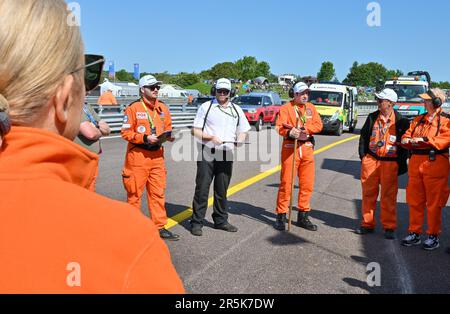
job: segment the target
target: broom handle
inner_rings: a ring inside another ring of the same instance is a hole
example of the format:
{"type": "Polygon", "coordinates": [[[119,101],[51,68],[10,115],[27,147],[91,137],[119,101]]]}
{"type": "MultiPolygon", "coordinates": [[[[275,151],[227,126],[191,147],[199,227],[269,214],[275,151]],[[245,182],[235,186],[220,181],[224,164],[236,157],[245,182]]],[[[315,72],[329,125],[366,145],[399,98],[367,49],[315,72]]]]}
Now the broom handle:
{"type": "MultiPolygon", "coordinates": [[[[293,205],[294,189],[295,172],[296,156],[298,141],[299,140],[295,139],[294,146],[293,159],[291,173],[291,189],[290,202],[289,209],[288,228],[288,232],[290,232],[292,223],[292,209],[293,205]]],[[[299,118],[297,115],[296,124],[296,129],[298,126],[299,122],[299,118]]]]}

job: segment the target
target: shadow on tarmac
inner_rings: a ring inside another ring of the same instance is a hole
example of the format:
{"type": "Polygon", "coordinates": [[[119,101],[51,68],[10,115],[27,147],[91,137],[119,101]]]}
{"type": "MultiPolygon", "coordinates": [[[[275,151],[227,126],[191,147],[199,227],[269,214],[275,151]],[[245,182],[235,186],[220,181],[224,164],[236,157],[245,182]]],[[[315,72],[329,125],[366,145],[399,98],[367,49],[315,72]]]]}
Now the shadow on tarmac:
{"type": "MultiPolygon", "coordinates": [[[[360,180],[361,162],[359,161],[336,159],[324,158],[320,169],[330,170],[342,174],[352,175],[355,179],[360,180]]],[[[407,173],[399,177],[399,182],[398,189],[406,189],[408,178],[407,173]]]]}
{"type": "Polygon", "coordinates": [[[321,221],[327,226],[337,229],[346,229],[352,232],[357,227],[357,222],[353,219],[340,215],[316,209],[313,209],[309,215],[313,218],[321,221]]]}
{"type": "MultiPolygon", "coordinates": [[[[241,216],[264,223],[264,224],[271,225],[275,222],[276,215],[274,212],[270,212],[263,208],[259,207],[246,203],[232,201],[228,201],[228,212],[231,216],[230,223],[234,224],[232,216],[241,216]]],[[[166,203],[166,208],[169,216],[173,216],[189,208],[187,206],[168,203],[166,203]]],[[[204,227],[214,228],[213,220],[211,216],[213,212],[212,208],[208,208],[204,222],[204,227]]],[[[190,219],[188,219],[179,224],[186,229],[190,231],[190,219]]]]}
{"type": "MultiPolygon", "coordinates": [[[[384,232],[380,219],[380,203],[377,201],[376,218],[377,226],[374,234],[357,236],[363,247],[362,256],[350,256],[353,260],[365,266],[373,262],[379,263],[381,268],[381,287],[369,287],[366,282],[351,278],[342,278],[348,285],[361,288],[371,293],[450,293],[450,256],[444,252],[444,248],[450,244],[450,237],[448,225],[448,208],[444,208],[442,214],[442,221],[441,248],[431,252],[423,250],[421,246],[413,247],[404,247],[399,243],[408,234],[409,216],[409,206],[403,202],[397,202],[397,227],[395,240],[384,240],[384,232]]],[[[361,216],[361,200],[355,199],[354,201],[358,219],[355,223],[354,228],[359,227],[361,216]]],[[[426,214],[423,229],[425,235],[426,228],[426,214]]]]}
{"type": "MultiPolygon", "coordinates": [[[[274,235],[266,239],[272,244],[278,246],[282,246],[297,245],[301,244],[310,243],[310,242],[290,232],[284,231],[286,232],[278,232],[274,235]]],[[[297,228],[295,227],[293,226],[293,228],[297,228]]]]}

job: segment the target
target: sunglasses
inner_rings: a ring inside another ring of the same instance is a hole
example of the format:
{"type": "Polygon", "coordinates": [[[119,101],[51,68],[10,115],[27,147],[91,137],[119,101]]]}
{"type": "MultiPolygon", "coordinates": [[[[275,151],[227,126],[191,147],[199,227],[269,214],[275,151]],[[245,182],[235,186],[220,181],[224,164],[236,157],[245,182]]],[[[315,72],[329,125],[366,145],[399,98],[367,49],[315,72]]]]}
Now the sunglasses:
{"type": "Polygon", "coordinates": [[[158,85],[155,85],[151,86],[146,86],[143,88],[150,89],[152,91],[158,90],[158,92],[161,88],[162,87],[158,85]]]}
{"type": "Polygon", "coordinates": [[[70,73],[72,74],[81,70],[85,69],[85,85],[86,93],[96,88],[100,81],[103,68],[105,61],[103,56],[99,55],[94,55],[86,54],[85,57],[85,66],[81,67],[70,73]]]}
{"type": "Polygon", "coordinates": [[[231,92],[230,91],[226,89],[221,89],[217,90],[217,92],[218,94],[227,95],[231,92]]]}

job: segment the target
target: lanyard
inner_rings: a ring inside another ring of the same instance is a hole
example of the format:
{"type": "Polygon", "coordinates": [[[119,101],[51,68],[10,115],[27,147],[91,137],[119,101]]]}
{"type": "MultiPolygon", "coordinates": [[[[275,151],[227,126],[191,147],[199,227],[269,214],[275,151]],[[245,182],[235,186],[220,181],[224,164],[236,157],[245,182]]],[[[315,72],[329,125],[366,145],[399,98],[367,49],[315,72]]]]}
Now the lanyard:
{"type": "MultiPolygon", "coordinates": [[[[306,124],[306,119],[304,115],[300,113],[298,106],[295,106],[294,104],[294,108],[296,115],[297,121],[301,121],[302,123],[303,128],[306,124]]],[[[298,127],[298,126],[299,125],[295,126],[298,127]]]]}
{"type": "Polygon", "coordinates": [[[231,106],[230,104],[227,108],[231,109],[230,110],[230,112],[225,111],[220,104],[218,106],[220,111],[221,111],[227,115],[233,118],[234,119],[238,118],[236,117],[238,116],[234,116],[232,107],[231,106]]]}
{"type": "Polygon", "coordinates": [[[85,105],[84,107],[83,105],[83,110],[90,121],[92,123],[98,128],[98,123],[93,116],[88,110],[85,105]]]}
{"type": "Polygon", "coordinates": [[[153,129],[155,128],[154,119],[156,119],[156,107],[154,110],[154,114],[152,119],[147,108],[143,100],[141,98],[141,102],[147,114],[148,119],[152,130],[153,129]]]}
{"type": "Polygon", "coordinates": [[[384,139],[385,137],[385,135],[387,131],[390,126],[390,120],[386,121],[385,125],[386,126],[382,127],[381,122],[381,117],[378,121],[379,130],[380,134],[380,137],[384,139]]]}

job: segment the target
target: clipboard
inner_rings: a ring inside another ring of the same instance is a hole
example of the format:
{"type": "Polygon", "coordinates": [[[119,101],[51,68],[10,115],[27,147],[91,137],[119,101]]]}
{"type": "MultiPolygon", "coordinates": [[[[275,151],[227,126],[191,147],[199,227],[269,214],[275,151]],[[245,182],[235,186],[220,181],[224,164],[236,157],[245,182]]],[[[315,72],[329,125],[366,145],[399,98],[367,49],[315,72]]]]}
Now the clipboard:
{"type": "Polygon", "coordinates": [[[167,131],[163,133],[158,136],[157,135],[159,145],[161,145],[166,142],[170,139],[172,139],[172,131],[167,131]]]}

